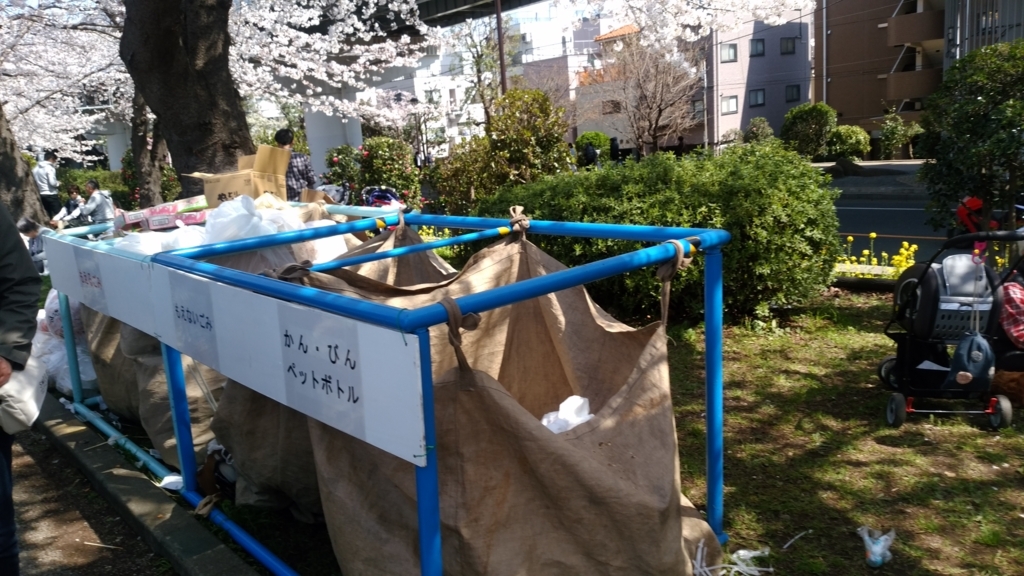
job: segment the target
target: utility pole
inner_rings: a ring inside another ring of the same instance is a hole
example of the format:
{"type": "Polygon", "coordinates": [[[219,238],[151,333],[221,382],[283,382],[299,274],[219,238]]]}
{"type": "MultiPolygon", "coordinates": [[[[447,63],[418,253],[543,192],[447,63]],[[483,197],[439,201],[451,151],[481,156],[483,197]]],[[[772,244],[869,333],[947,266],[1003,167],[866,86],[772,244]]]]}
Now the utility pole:
{"type": "Polygon", "coordinates": [[[503,26],[501,6],[501,0],[495,0],[496,26],[500,75],[501,75],[500,81],[501,93],[503,96],[507,91],[507,82],[503,32],[503,26]]]}
{"type": "Polygon", "coordinates": [[[702,66],[703,95],[702,93],[703,104],[702,109],[703,117],[704,145],[705,151],[707,150],[709,143],[707,107],[708,106],[707,97],[708,90],[707,77],[707,66],[708,52],[705,48],[702,66]]]}

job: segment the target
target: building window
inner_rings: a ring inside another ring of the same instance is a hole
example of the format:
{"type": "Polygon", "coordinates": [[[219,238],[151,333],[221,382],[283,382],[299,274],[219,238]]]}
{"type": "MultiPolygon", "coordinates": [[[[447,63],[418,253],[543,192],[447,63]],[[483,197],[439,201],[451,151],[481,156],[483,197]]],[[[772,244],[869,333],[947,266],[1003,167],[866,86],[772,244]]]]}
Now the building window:
{"type": "Polygon", "coordinates": [[[799,84],[795,85],[787,85],[785,88],[785,102],[795,102],[801,99],[801,88],[799,84]]]}
{"type": "Polygon", "coordinates": [[[617,114],[621,113],[622,109],[622,102],[615,100],[610,100],[606,101],[602,101],[601,111],[603,115],[610,115],[617,114]]]}
{"type": "Polygon", "coordinates": [[[752,39],[750,42],[750,56],[755,57],[764,56],[765,52],[765,43],[764,39],[752,39]]]}
{"type": "Polygon", "coordinates": [[[781,43],[781,54],[783,55],[796,54],[796,37],[784,37],[780,39],[781,43]]]}
{"type": "Polygon", "coordinates": [[[424,94],[427,103],[437,105],[440,101],[440,96],[441,92],[437,88],[432,90],[426,90],[424,94]]]}
{"type": "Polygon", "coordinates": [[[457,104],[457,93],[456,89],[452,88],[453,89],[449,89],[449,101],[452,106],[456,106],[457,104]]]}
{"type": "Polygon", "coordinates": [[[720,46],[721,58],[721,62],[726,63],[733,62],[737,62],[737,44],[724,44],[720,46]]]}
{"type": "Polygon", "coordinates": [[[691,103],[692,105],[693,115],[698,118],[702,118],[704,113],[704,100],[695,100],[691,103]]]}
{"type": "Polygon", "coordinates": [[[737,114],[738,110],[738,96],[723,96],[721,99],[721,115],[737,114]]]}
{"type": "Polygon", "coordinates": [[[754,107],[765,106],[765,89],[756,89],[754,90],[750,90],[748,96],[749,106],[754,107]]]}

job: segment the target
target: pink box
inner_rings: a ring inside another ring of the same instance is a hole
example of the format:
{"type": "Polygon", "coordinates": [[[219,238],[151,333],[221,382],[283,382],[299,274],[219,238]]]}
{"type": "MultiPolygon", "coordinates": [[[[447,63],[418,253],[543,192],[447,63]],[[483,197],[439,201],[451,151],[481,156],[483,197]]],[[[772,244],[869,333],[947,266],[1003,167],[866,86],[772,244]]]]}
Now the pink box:
{"type": "Polygon", "coordinates": [[[175,203],[165,203],[159,205],[147,208],[143,210],[146,218],[148,219],[152,217],[163,215],[173,215],[177,213],[178,209],[175,203]]]}
{"type": "Polygon", "coordinates": [[[176,215],[176,220],[186,225],[197,225],[205,223],[208,213],[206,210],[196,212],[189,212],[176,215]]]}
{"type": "Polygon", "coordinates": [[[135,228],[141,226],[146,217],[143,211],[127,211],[115,210],[115,217],[113,225],[114,228],[120,230],[125,230],[135,228]]]}
{"type": "Polygon", "coordinates": [[[143,228],[147,230],[159,230],[172,229],[176,227],[176,214],[159,214],[157,215],[149,215],[143,222],[143,228]]]}

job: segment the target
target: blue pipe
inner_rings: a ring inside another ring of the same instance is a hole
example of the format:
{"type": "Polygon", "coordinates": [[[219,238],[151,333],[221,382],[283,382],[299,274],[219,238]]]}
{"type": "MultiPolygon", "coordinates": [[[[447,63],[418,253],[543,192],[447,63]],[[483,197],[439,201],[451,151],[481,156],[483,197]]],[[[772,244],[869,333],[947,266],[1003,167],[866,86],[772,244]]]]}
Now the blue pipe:
{"type": "MultiPolygon", "coordinates": [[[[580,237],[658,242],[701,235],[713,231],[708,229],[626,225],[591,223],[583,223],[531,220],[528,233],[580,237]]],[[[507,220],[488,218],[462,217],[421,214],[409,214],[405,216],[406,223],[429,226],[440,226],[459,229],[487,229],[509,225],[507,220]]],[[[716,236],[708,236],[710,242],[716,236]]]]}
{"type": "MultiPolygon", "coordinates": [[[[244,549],[272,573],[278,576],[299,576],[297,572],[290,568],[279,558],[267,549],[257,540],[229,518],[224,512],[217,508],[213,508],[208,518],[216,525],[225,531],[244,549]]],[[[197,507],[204,497],[196,491],[185,490],[180,493],[192,507],[197,507]]]]}
{"type": "Polygon", "coordinates": [[[275,298],[304,305],[380,326],[397,330],[399,326],[399,317],[402,311],[394,307],[331,293],[316,289],[270,278],[228,269],[204,262],[199,262],[167,253],[162,253],[152,257],[154,263],[275,298]]]}
{"type": "Polygon", "coordinates": [[[723,369],[723,261],[720,249],[715,248],[707,252],[705,259],[705,352],[706,374],[706,457],[707,479],[707,515],[710,526],[722,545],[729,540],[724,530],[724,430],[723,369]]]}
{"type": "Polygon", "coordinates": [[[73,326],[68,297],[62,293],[58,294],[64,338],[72,384],[75,413],[83,416],[94,426],[109,437],[117,438],[116,443],[141,461],[151,471],[161,479],[170,473],[168,469],[154,458],[146,451],[124,436],[116,429],[87,407],[87,403],[93,402],[98,403],[99,397],[87,399],[83,404],[82,397],[82,386],[73,326]]]}
{"type": "MultiPolygon", "coordinates": [[[[456,302],[464,313],[478,313],[592,282],[651,265],[659,264],[675,257],[676,250],[674,245],[666,243],[549,274],[457,298],[456,302]]],[[[447,312],[440,303],[402,312],[400,327],[404,332],[413,332],[423,328],[447,322],[447,312]]],[[[692,255],[694,249],[686,240],[680,240],[687,255],[692,255]]]]}
{"type": "Polygon", "coordinates": [[[415,467],[417,498],[418,528],[421,576],[442,576],[443,568],[441,537],[441,525],[439,503],[439,486],[435,419],[429,330],[423,329],[416,333],[419,339],[425,439],[426,467],[415,467]]]}
{"type": "Polygon", "coordinates": [[[198,492],[198,485],[196,475],[197,465],[195,457],[189,408],[185,380],[180,352],[165,344],[161,343],[161,348],[167,381],[172,421],[175,435],[181,473],[185,491],[198,492]]]}
{"type": "Polygon", "coordinates": [[[343,256],[339,259],[312,266],[311,270],[319,272],[357,265],[368,262],[381,260],[413,253],[421,252],[443,247],[492,238],[509,234],[512,230],[506,226],[499,228],[477,232],[431,242],[402,247],[382,252],[373,253],[352,257],[343,256]]]}
{"type": "Polygon", "coordinates": [[[184,248],[163,253],[193,259],[202,259],[279,246],[333,236],[346,233],[361,232],[398,224],[398,217],[394,214],[385,217],[364,219],[335,225],[291,231],[248,238],[189,248],[184,248]]]}
{"type": "Polygon", "coordinates": [[[89,398],[85,398],[82,403],[86,406],[98,405],[103,401],[102,396],[94,396],[89,398]]]}
{"type": "Polygon", "coordinates": [[[60,231],[61,234],[77,237],[104,233],[112,227],[112,223],[108,222],[86,226],[71,228],[60,231]]]}
{"type": "Polygon", "coordinates": [[[72,385],[73,397],[73,402],[79,405],[82,401],[82,385],[80,375],[80,370],[74,334],[74,326],[70,309],[69,300],[66,294],[58,293],[58,298],[64,337],[67,358],[72,385]]]}

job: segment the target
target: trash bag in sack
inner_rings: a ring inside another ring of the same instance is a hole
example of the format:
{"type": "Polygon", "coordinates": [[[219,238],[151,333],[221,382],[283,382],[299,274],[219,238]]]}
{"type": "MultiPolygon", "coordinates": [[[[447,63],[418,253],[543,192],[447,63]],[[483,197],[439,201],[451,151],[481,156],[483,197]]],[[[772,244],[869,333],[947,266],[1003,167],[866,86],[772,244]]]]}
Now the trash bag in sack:
{"type": "MultiPolygon", "coordinates": [[[[678,446],[669,383],[665,332],[660,322],[635,330],[613,319],[591,301],[583,287],[578,286],[480,314],[478,328],[460,335],[467,364],[460,366],[443,324],[430,329],[436,417],[444,571],[447,575],[590,574],[690,574],[698,544],[704,540],[709,564],[720,564],[721,550],[711,529],[680,491],[678,446]],[[557,435],[539,421],[571,394],[588,398],[593,418],[557,435]]],[[[343,574],[410,574],[418,572],[417,518],[414,465],[309,418],[318,480],[333,546],[343,574]]],[[[563,270],[564,266],[522,238],[510,237],[474,255],[458,275],[439,284],[402,289],[376,282],[347,270],[287,275],[297,283],[403,308],[414,308],[563,270]]]]}
{"type": "MultiPolygon", "coordinates": [[[[323,514],[306,416],[236,382],[228,381],[212,425],[217,439],[232,455],[234,467],[240,475],[236,489],[236,503],[277,509],[290,507],[299,519],[321,518],[323,514]]],[[[439,282],[448,274],[434,263],[417,272],[405,272],[404,268],[425,261],[420,259],[388,259],[369,269],[383,279],[439,282]]],[[[400,227],[401,231],[397,237],[392,230],[378,237],[358,250],[359,255],[423,242],[414,231],[400,227]]]]}
{"type": "MultiPolygon", "coordinates": [[[[64,335],[62,320],[59,305],[59,297],[58,293],[55,289],[51,289],[48,294],[45,303],[44,308],[46,312],[46,324],[51,334],[58,338],[63,339],[64,335]]],[[[81,339],[84,335],[84,329],[80,313],[80,304],[76,301],[69,299],[69,307],[72,319],[73,329],[76,339],[81,339]]]]}

